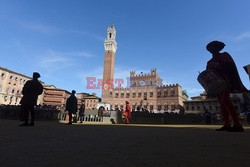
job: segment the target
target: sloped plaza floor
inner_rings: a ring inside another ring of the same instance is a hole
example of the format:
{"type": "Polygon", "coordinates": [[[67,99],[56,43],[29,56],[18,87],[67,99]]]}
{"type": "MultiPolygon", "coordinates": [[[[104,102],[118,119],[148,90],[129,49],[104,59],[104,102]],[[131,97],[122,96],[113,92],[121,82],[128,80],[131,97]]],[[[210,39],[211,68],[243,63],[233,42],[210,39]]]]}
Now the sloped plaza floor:
{"type": "Polygon", "coordinates": [[[220,126],[216,125],[122,125],[98,125],[94,124],[72,125],[72,126],[57,122],[43,122],[45,121],[35,122],[35,127],[19,127],[20,122],[13,120],[6,120],[0,119],[0,167],[11,166],[26,167],[30,166],[34,167],[55,166],[111,167],[139,167],[143,166],[148,167],[173,167],[184,167],[237,166],[250,166],[250,126],[245,126],[245,132],[241,133],[223,132],[217,132],[214,130],[220,126]]]}

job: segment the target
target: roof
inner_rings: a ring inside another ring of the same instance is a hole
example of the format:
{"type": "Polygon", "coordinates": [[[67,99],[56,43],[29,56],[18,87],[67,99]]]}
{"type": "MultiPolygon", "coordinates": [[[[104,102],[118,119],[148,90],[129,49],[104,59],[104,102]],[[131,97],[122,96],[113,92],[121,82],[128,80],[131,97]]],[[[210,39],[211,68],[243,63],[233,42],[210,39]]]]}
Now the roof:
{"type": "MultiPolygon", "coordinates": [[[[17,75],[31,79],[33,79],[33,78],[20,73],[10,70],[6,68],[0,66],[0,70],[6,71],[17,75]]],[[[42,83],[45,83],[40,80],[39,81],[42,83]]]]}
{"type": "Polygon", "coordinates": [[[56,88],[52,88],[44,87],[44,89],[49,90],[61,91],[65,91],[66,93],[71,94],[69,91],[62,89],[56,88]]]}
{"type": "Polygon", "coordinates": [[[32,77],[27,76],[23,74],[10,70],[6,68],[0,67],[0,70],[3,70],[11,73],[25,77],[32,79],[32,77]]]}
{"type": "Polygon", "coordinates": [[[92,94],[91,94],[83,92],[75,94],[78,95],[82,95],[80,94],[85,95],[83,98],[93,98],[102,99],[97,96],[92,94]]]}

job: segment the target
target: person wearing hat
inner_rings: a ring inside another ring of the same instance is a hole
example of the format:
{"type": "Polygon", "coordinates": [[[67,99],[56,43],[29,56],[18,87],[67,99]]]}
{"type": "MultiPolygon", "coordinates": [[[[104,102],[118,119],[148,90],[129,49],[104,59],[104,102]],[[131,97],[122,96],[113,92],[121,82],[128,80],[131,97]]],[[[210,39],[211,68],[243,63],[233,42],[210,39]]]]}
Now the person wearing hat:
{"type": "Polygon", "coordinates": [[[220,108],[222,116],[224,119],[224,125],[219,129],[216,130],[218,131],[242,132],[244,131],[244,130],[241,124],[240,124],[238,115],[236,110],[230,99],[230,93],[237,92],[246,92],[247,90],[243,84],[239,76],[237,68],[234,61],[230,55],[226,52],[220,53],[220,52],[225,46],[226,45],[222,42],[218,41],[213,41],[209,43],[208,43],[206,47],[207,50],[212,54],[212,58],[207,62],[207,70],[211,70],[217,74],[217,75],[228,83],[228,86],[225,91],[218,95],[217,97],[220,104],[220,108]],[[231,116],[234,124],[232,127],[230,124],[229,116],[231,116]]]}
{"type": "Polygon", "coordinates": [[[22,90],[23,97],[22,98],[20,102],[21,106],[21,109],[24,114],[24,120],[25,122],[19,126],[34,126],[34,106],[37,105],[37,100],[39,95],[42,94],[43,90],[43,86],[38,80],[39,77],[40,79],[40,75],[38,72],[34,72],[33,75],[33,79],[26,82],[22,90]],[[31,120],[30,124],[28,124],[29,112],[31,115],[31,120]]]}
{"type": "Polygon", "coordinates": [[[71,96],[67,99],[66,104],[66,110],[68,111],[69,119],[68,125],[72,125],[72,114],[76,114],[78,109],[77,104],[77,99],[75,95],[76,91],[74,90],[72,90],[71,96]]]}

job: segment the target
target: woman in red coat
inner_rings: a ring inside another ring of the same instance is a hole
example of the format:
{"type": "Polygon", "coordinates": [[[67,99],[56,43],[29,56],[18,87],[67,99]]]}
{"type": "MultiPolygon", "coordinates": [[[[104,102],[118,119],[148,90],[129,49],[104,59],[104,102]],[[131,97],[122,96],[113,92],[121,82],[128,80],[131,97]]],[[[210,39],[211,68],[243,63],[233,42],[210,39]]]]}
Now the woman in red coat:
{"type": "Polygon", "coordinates": [[[241,124],[240,124],[238,115],[235,108],[230,99],[230,93],[235,92],[246,92],[247,90],[243,84],[242,83],[240,78],[234,61],[230,55],[226,52],[222,53],[219,52],[224,48],[225,44],[219,41],[211,41],[206,47],[207,50],[211,53],[212,53],[212,59],[210,59],[207,63],[207,70],[211,70],[213,71],[228,83],[229,86],[228,86],[226,90],[217,96],[218,100],[220,104],[221,113],[224,119],[224,126],[216,131],[220,131],[243,132],[244,130],[241,124]],[[231,128],[229,117],[230,114],[231,116],[234,124],[231,128]]]}

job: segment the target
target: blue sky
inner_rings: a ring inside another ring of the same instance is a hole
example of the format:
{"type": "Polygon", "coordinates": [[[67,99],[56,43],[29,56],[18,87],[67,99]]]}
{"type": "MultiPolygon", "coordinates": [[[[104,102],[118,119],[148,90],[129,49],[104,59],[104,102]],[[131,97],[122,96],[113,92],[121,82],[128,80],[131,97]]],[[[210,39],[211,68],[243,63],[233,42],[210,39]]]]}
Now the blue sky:
{"type": "Polygon", "coordinates": [[[197,81],[198,71],[204,71],[206,63],[211,57],[210,53],[206,51],[205,47],[207,43],[213,40],[223,41],[226,45],[223,51],[229,52],[235,60],[242,80],[245,86],[250,89],[249,79],[242,67],[250,63],[250,0],[190,0],[186,1],[182,0],[100,0],[34,0],[0,0],[0,55],[1,59],[0,66],[31,76],[33,71],[39,71],[41,75],[41,80],[48,84],[53,84],[57,87],[70,91],[74,89],[78,92],[95,92],[101,95],[101,90],[92,90],[86,89],[86,77],[93,77],[102,78],[104,58],[104,48],[103,43],[106,37],[106,32],[109,25],[114,24],[117,31],[117,39],[118,47],[115,62],[115,78],[124,78],[129,75],[129,71],[134,70],[138,73],[142,72],[147,73],[152,68],[157,68],[159,74],[166,84],[178,83],[187,90],[189,97],[199,95],[203,90],[197,81]]]}

